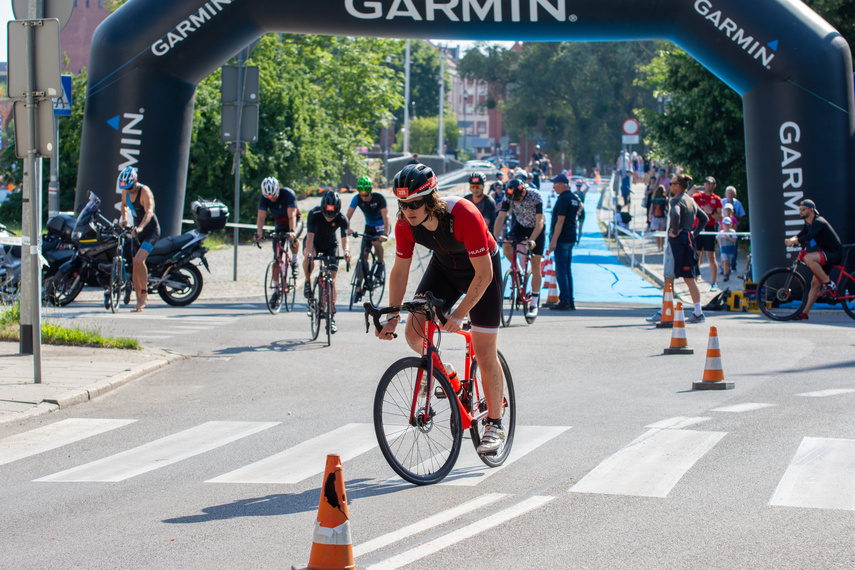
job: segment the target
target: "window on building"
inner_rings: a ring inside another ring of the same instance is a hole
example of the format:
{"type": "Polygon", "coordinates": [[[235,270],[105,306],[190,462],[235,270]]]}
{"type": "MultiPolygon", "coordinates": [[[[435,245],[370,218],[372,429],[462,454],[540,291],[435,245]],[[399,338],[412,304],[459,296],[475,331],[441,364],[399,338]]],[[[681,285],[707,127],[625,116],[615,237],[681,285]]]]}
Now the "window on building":
{"type": "Polygon", "coordinates": [[[477,129],[479,134],[486,134],[487,130],[487,123],[482,121],[477,122],[477,129]]]}

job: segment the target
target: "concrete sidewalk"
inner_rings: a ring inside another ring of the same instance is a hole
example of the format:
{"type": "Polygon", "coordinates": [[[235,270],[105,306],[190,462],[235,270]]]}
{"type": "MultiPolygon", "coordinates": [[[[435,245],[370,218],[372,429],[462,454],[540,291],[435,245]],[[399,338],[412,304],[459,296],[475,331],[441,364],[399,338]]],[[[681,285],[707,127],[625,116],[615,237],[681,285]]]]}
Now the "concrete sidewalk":
{"type": "Polygon", "coordinates": [[[0,342],[0,424],[47,413],[92,399],[97,396],[185,357],[158,349],[131,350],[41,345],[41,371],[42,383],[34,384],[34,364],[32,355],[20,355],[18,342],[0,342]]]}

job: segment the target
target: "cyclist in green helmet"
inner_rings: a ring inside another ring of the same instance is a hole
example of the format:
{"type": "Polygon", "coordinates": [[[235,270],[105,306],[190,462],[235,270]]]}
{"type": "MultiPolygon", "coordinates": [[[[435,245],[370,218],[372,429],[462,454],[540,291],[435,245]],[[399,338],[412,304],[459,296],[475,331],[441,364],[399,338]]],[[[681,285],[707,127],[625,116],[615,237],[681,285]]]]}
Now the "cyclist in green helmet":
{"type": "MultiPolygon", "coordinates": [[[[365,218],[365,229],[360,251],[364,252],[361,258],[365,271],[363,275],[368,271],[367,265],[368,255],[366,250],[373,242],[376,258],[378,262],[376,279],[381,280],[385,278],[384,248],[383,243],[387,241],[391,229],[386,200],[382,194],[373,191],[373,184],[369,176],[361,176],[357,182],[357,195],[353,197],[346,215],[349,224],[357,207],[361,210],[365,218]],[[374,237],[380,237],[374,241],[374,237]]],[[[361,284],[357,286],[357,295],[362,295],[361,284]]],[[[352,234],[353,230],[349,228],[348,235],[352,234]]]]}

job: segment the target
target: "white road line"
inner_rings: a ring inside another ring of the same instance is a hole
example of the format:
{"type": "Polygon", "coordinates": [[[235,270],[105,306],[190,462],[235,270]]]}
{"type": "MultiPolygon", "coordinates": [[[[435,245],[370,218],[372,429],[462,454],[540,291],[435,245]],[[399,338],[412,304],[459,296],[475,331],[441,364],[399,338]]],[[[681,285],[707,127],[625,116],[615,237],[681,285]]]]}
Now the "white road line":
{"type": "Polygon", "coordinates": [[[805,437],[780,482],[769,503],[774,506],[855,510],[855,440],[805,437]]]}
{"type": "Polygon", "coordinates": [[[463,441],[464,446],[452,471],[441,483],[441,485],[454,486],[475,486],[488,477],[498,472],[554,438],[569,430],[571,426],[517,426],[513,444],[508,458],[502,466],[494,468],[489,467],[482,462],[472,446],[466,447],[468,440],[463,441]]]}
{"type": "Polygon", "coordinates": [[[660,429],[682,429],[713,419],[708,417],[685,417],[679,416],[659,421],[646,426],[647,428],[660,429]]]}
{"type": "Polygon", "coordinates": [[[740,413],[762,409],[775,406],[777,404],[755,403],[745,403],[721,407],[713,409],[710,411],[719,412],[740,413]]]}
{"type": "Polygon", "coordinates": [[[684,430],[651,430],[602,462],[571,488],[570,492],[611,494],[656,497],[665,497],[688,470],[727,434],[723,432],[707,432],[684,430]]]}
{"type": "Polygon", "coordinates": [[[131,419],[94,419],[70,418],[46,426],[8,437],[0,441],[0,465],[35,455],[99,434],[127,425],[136,421],[131,419]]]}
{"type": "Polygon", "coordinates": [[[40,482],[118,482],[180,461],[206,452],[277,425],[280,422],[239,422],[211,421],[190,429],[159,439],[130,450],[36,480],[40,482]]]}
{"type": "Polygon", "coordinates": [[[206,481],[210,483],[252,483],[275,484],[294,484],[312,476],[323,472],[327,455],[331,453],[339,453],[343,462],[353,458],[377,446],[373,424],[348,424],[325,434],[292,447],[286,450],[236,470],[206,481]]]}
{"type": "Polygon", "coordinates": [[[554,497],[544,496],[534,496],[500,511],[481,520],[451,532],[436,539],[389,558],[379,563],[367,567],[366,570],[395,570],[428,556],[448,547],[478,535],[489,529],[500,525],[512,519],[527,513],[544,505],[555,498],[554,497]]]}
{"type": "Polygon", "coordinates": [[[353,553],[354,557],[362,556],[425,531],[449,522],[454,519],[494,503],[511,495],[498,493],[491,493],[477,498],[429,517],[422,519],[418,522],[399,529],[395,531],[360,544],[353,547],[353,553]]]}
{"type": "Polygon", "coordinates": [[[796,396],[809,397],[826,397],[838,395],[847,394],[855,392],[855,389],[827,389],[825,390],[817,391],[805,393],[796,394],[796,396]]]}

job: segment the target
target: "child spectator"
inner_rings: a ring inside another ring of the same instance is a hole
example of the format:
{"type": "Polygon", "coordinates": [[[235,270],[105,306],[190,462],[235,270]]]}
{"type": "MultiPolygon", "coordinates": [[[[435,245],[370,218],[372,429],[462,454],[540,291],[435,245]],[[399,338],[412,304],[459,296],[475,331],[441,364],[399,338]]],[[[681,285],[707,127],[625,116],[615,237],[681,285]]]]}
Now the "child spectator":
{"type": "Polygon", "coordinates": [[[629,229],[629,225],[628,225],[632,218],[631,214],[627,212],[622,212],[622,206],[616,203],[615,209],[614,221],[616,225],[625,229],[629,229]]]}
{"type": "Polygon", "coordinates": [[[728,281],[730,276],[731,267],[737,248],[737,237],[736,233],[733,229],[733,219],[730,217],[724,217],[722,223],[723,228],[718,233],[716,237],[719,244],[721,260],[724,271],[723,281],[728,281]]]}
{"type": "MultiPolygon", "coordinates": [[[[666,231],[666,218],[668,202],[665,196],[665,187],[659,184],[656,188],[650,201],[649,217],[650,227],[651,231],[666,231]]],[[[664,237],[656,237],[658,251],[663,251],[664,237]]]]}

